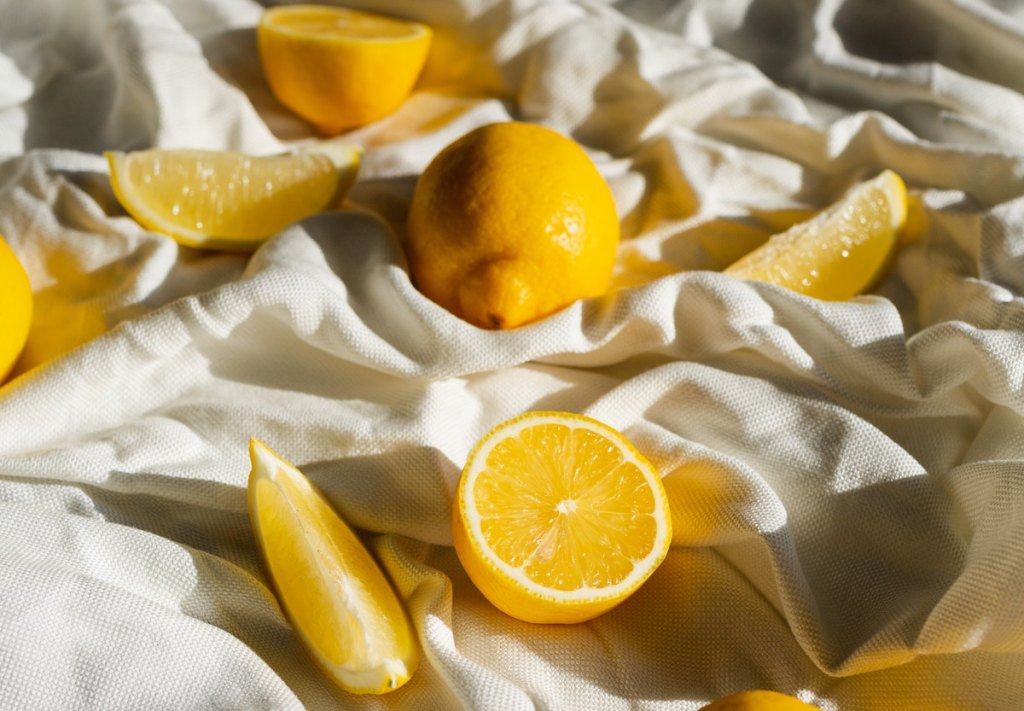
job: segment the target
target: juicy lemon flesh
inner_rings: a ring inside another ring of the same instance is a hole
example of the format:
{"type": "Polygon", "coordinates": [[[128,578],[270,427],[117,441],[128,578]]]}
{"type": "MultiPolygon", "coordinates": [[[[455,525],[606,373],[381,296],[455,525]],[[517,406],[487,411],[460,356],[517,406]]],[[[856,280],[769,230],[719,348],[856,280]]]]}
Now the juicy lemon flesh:
{"type": "Polygon", "coordinates": [[[886,170],[872,180],[856,186],[828,210],[777,235],[727,268],[725,272],[741,278],[782,286],[802,294],[824,300],[847,300],[871,287],[885,269],[896,246],[907,215],[907,200],[905,184],[895,172],[886,170]]]}
{"type": "Polygon", "coordinates": [[[31,325],[33,309],[33,294],[29,278],[19,259],[0,234],[0,305],[0,383],[4,380],[12,369],[25,346],[31,325]]]}
{"type": "Polygon", "coordinates": [[[601,296],[609,290],[620,234],[616,206],[609,186],[580,145],[571,139],[540,125],[511,121],[483,126],[466,134],[443,149],[424,170],[415,187],[409,213],[406,249],[413,283],[428,298],[471,324],[488,329],[509,329],[537,321],[581,299],[601,296]]]}
{"type": "Polygon", "coordinates": [[[700,711],[817,711],[817,707],[808,704],[792,696],[778,692],[767,690],[747,690],[718,699],[703,707],[700,711]]]}
{"type": "Polygon", "coordinates": [[[265,76],[272,91],[279,101],[296,114],[309,121],[324,135],[332,135],[376,121],[396,111],[412,92],[426,62],[432,39],[432,30],[425,25],[348,9],[302,5],[274,7],[265,11],[257,28],[258,49],[265,76]]]}
{"type": "Polygon", "coordinates": [[[423,25],[401,21],[386,17],[348,9],[319,6],[300,6],[266,11],[265,22],[284,32],[289,32],[306,37],[318,37],[323,40],[342,42],[349,39],[376,40],[417,37],[423,33],[423,25]]]}
{"type": "Polygon", "coordinates": [[[639,467],[623,460],[620,452],[605,438],[589,430],[571,429],[562,425],[540,425],[499,443],[487,458],[487,470],[477,477],[474,493],[485,542],[503,562],[522,570],[530,580],[541,586],[558,590],[600,589],[623,581],[648,551],[655,534],[655,500],[639,467]],[[522,477],[523,471],[534,471],[534,477],[522,477]],[[630,491],[632,496],[620,496],[621,491],[630,491]]]}
{"type": "Polygon", "coordinates": [[[107,152],[112,184],[119,201],[128,213],[147,229],[163,233],[188,246],[227,249],[253,249],[265,240],[295,222],[337,205],[355,180],[359,162],[359,151],[352,146],[332,157],[324,153],[310,152],[272,156],[251,156],[243,153],[194,150],[155,149],[128,153],[107,152]]]}
{"type": "Polygon", "coordinates": [[[576,622],[598,616],[626,598],[656,569],[667,552],[671,532],[667,501],[661,481],[651,466],[619,433],[584,417],[565,413],[533,413],[513,420],[507,434],[493,432],[480,442],[486,453],[471,456],[459,485],[453,520],[456,551],[477,587],[496,607],[517,618],[533,622],[576,622]]]}
{"type": "Polygon", "coordinates": [[[319,665],[343,688],[354,693],[384,693],[402,685],[411,677],[418,663],[418,650],[406,613],[385,576],[363,544],[310,482],[298,471],[255,439],[251,445],[253,468],[249,483],[250,513],[256,538],[281,605],[298,635],[319,665]]]}

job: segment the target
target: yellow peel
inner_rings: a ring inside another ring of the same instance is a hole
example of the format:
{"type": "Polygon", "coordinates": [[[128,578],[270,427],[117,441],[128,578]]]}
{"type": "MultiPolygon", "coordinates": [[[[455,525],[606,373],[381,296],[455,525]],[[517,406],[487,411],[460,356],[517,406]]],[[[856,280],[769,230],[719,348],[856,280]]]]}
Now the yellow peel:
{"type": "Polygon", "coordinates": [[[7,244],[4,238],[0,234],[0,295],[0,382],[2,382],[14,365],[25,345],[31,325],[33,309],[33,293],[29,279],[20,261],[7,244]]]}

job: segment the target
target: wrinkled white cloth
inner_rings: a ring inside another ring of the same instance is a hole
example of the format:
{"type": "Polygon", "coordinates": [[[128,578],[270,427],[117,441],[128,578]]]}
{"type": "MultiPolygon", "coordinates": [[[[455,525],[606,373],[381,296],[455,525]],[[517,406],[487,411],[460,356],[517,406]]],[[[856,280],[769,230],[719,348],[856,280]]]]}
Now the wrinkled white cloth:
{"type": "Polygon", "coordinates": [[[1024,703],[1024,5],[1010,0],[620,0],[361,0],[350,5],[431,23],[438,34],[418,89],[396,114],[338,139],[365,147],[365,160],[347,206],[286,229],[249,256],[191,250],[141,228],[120,209],[109,186],[104,150],[194,146],[267,154],[320,138],[273,99],[259,67],[253,29],[263,7],[252,0],[0,0],[0,231],[27,267],[36,297],[35,322],[15,377],[0,388],[0,707],[7,709],[696,709],[712,698],[753,686],[792,693],[827,710],[1018,710],[1024,703]],[[495,423],[532,408],[585,412],[622,430],[660,469],[673,506],[674,541],[666,562],[632,599],[592,622],[571,626],[532,626],[499,614],[472,586],[451,549],[449,510],[454,485],[471,444],[495,423]],[[513,118],[545,124],[580,141],[612,185],[624,229],[615,291],[510,333],[478,331],[421,297],[409,281],[401,246],[405,213],[417,175],[440,148],[476,125],[513,118]],[[258,436],[308,474],[371,545],[407,604],[423,649],[423,666],[405,687],[382,697],[355,697],[338,690],[310,663],[279,609],[257,560],[245,507],[249,436],[258,436]],[[825,303],[718,273],[732,259],[886,167],[905,177],[911,197],[909,236],[887,278],[870,294],[842,303],[825,303]]]}

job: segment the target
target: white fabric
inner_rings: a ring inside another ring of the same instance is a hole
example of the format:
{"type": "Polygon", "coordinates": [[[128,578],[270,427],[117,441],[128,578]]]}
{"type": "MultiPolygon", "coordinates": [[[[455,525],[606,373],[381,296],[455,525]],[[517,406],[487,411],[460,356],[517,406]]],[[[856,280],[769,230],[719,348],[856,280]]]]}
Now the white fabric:
{"type": "Polygon", "coordinates": [[[363,0],[352,5],[430,22],[438,32],[419,90],[395,115],[341,138],[367,148],[349,208],[290,227],[250,256],[194,251],[142,229],[119,209],[101,150],[193,146],[267,153],[319,138],[272,98],[258,65],[253,28],[262,8],[251,0],[0,0],[0,230],[31,273],[37,316],[16,377],[0,388],[0,707],[7,709],[696,709],[711,698],[752,686],[787,691],[827,709],[1021,709],[1024,686],[1024,2],[969,0],[842,1],[728,0],[363,0]],[[471,444],[495,423],[531,408],[582,411],[623,430],[661,471],[673,505],[674,545],[663,567],[628,602],[593,622],[568,627],[530,626],[497,613],[471,585],[450,548],[449,509],[453,487],[471,444]],[[588,149],[614,189],[624,231],[616,291],[511,333],[480,332],[433,305],[410,285],[401,248],[404,216],[417,175],[439,149],[474,126],[510,118],[539,122],[573,136],[588,149]],[[255,435],[298,464],[366,536],[408,605],[423,647],[423,666],[407,686],[384,697],[354,697],[335,689],[305,656],[273,598],[256,558],[245,509],[248,438],[255,435]],[[903,174],[912,194],[910,240],[877,290],[847,303],[824,303],[716,273],[736,256],[885,167],[903,174]]]}

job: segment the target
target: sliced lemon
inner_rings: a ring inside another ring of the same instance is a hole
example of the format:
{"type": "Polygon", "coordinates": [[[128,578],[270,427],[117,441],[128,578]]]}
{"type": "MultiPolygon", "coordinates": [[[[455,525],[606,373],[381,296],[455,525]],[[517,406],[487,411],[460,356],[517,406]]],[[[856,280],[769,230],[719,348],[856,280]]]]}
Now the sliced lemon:
{"type": "Polygon", "coordinates": [[[873,179],[855,186],[827,210],[776,235],[725,269],[725,273],[741,278],[783,286],[800,293],[825,300],[847,300],[871,287],[885,269],[907,218],[907,195],[903,180],[894,171],[886,170],[873,179]]]}
{"type": "Polygon", "coordinates": [[[808,704],[792,696],[778,692],[767,690],[746,690],[718,699],[703,707],[700,711],[818,711],[817,707],[808,704]]]}
{"type": "Polygon", "coordinates": [[[411,92],[425,64],[433,33],[426,25],[343,8],[317,5],[294,5],[269,8],[262,16],[257,29],[258,46],[264,73],[275,96],[287,107],[312,123],[324,134],[330,135],[374,121],[396,110],[411,92]]]}
{"type": "Polygon", "coordinates": [[[248,485],[248,506],[254,534],[282,607],[312,657],[342,689],[356,693],[384,693],[399,687],[409,679],[418,665],[419,652],[406,612],[381,569],[364,546],[316,488],[302,473],[258,440],[250,440],[252,468],[248,485]]]}
{"type": "Polygon", "coordinates": [[[549,623],[573,623],[596,617],[626,599],[652,574],[667,554],[671,537],[671,520],[666,493],[656,470],[619,431],[588,417],[563,412],[530,412],[498,425],[476,444],[462,472],[453,509],[453,534],[456,552],[472,581],[497,608],[523,621],[549,623]]]}
{"type": "Polygon", "coordinates": [[[268,238],[293,223],[339,204],[356,179],[361,152],[357,146],[326,144],[300,152],[271,156],[256,156],[235,152],[177,149],[154,149],[131,152],[106,151],[113,190],[124,209],[145,228],[168,235],[187,246],[220,249],[243,250],[253,249],[268,238]]]}

